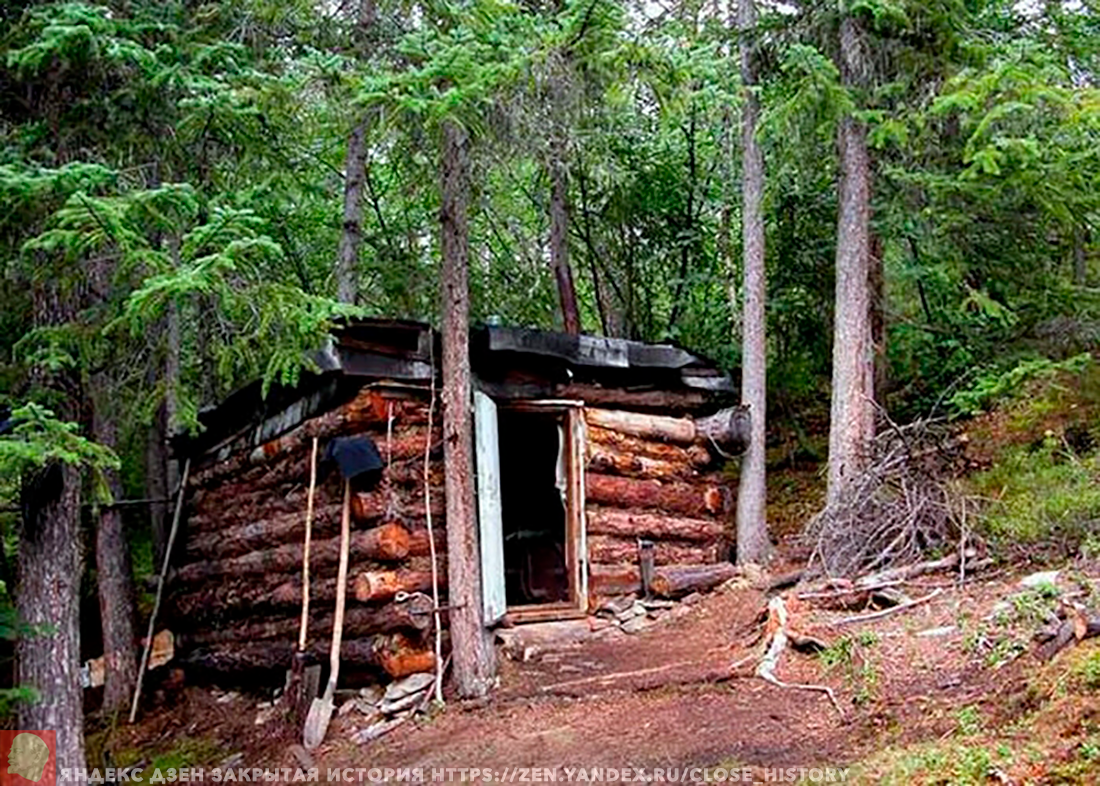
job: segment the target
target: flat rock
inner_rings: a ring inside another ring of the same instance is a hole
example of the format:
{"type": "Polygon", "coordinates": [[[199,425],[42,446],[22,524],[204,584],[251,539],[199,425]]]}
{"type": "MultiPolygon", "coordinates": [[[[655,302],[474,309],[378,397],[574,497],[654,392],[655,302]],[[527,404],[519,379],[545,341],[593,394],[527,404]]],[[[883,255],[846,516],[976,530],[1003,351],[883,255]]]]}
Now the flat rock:
{"type": "Polygon", "coordinates": [[[639,633],[646,625],[646,619],[644,615],[638,617],[634,617],[624,622],[620,627],[623,632],[630,634],[639,633]]]}
{"type": "Polygon", "coordinates": [[[427,672],[420,672],[406,677],[390,684],[385,691],[383,698],[383,703],[392,703],[412,694],[418,693],[426,689],[434,680],[434,674],[427,672]]]}
{"type": "Polygon", "coordinates": [[[1035,588],[1043,586],[1052,586],[1056,584],[1060,574],[1059,570],[1032,573],[1021,579],[1018,584],[1020,587],[1029,588],[1035,588]]]}

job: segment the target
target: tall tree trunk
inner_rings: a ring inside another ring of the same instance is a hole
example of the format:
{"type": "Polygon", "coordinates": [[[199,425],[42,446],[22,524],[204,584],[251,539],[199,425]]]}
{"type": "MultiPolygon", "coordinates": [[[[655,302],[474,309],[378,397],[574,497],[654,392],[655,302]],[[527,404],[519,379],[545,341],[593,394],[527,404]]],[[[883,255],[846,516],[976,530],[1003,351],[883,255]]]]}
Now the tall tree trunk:
{"type": "Polygon", "coordinates": [[[567,169],[563,159],[564,153],[560,145],[556,144],[549,170],[551,183],[550,218],[550,246],[551,262],[557,285],[562,314],[564,331],[568,334],[575,335],[580,334],[580,321],[577,299],[569,256],[568,239],[569,221],[567,169]]]}
{"type": "Polygon", "coordinates": [[[336,271],[337,299],[345,303],[354,303],[358,294],[358,259],[362,236],[362,201],[364,189],[367,151],[366,138],[367,129],[365,120],[356,124],[348,138],[345,162],[345,180],[342,234],[339,246],[336,271]]]}
{"type": "MultiPolygon", "coordinates": [[[[344,167],[345,173],[342,233],[339,245],[335,275],[337,287],[337,301],[355,304],[358,295],[359,277],[358,263],[362,238],[363,200],[368,152],[367,140],[369,120],[365,115],[356,123],[348,137],[344,167]]],[[[361,54],[365,54],[370,35],[377,18],[377,8],[375,0],[362,0],[359,6],[355,42],[361,54]]]]}
{"type": "MultiPolygon", "coordinates": [[[[103,707],[109,714],[127,709],[137,674],[137,661],[135,647],[135,595],[129,547],[126,541],[120,509],[114,505],[100,509],[96,540],[97,588],[101,617],[103,649],[106,669],[103,707]]],[[[106,405],[96,401],[93,412],[93,438],[99,443],[113,449],[117,447],[117,427],[113,414],[106,405]]],[[[109,468],[105,473],[108,487],[115,501],[123,495],[118,471],[109,468]]],[[[96,387],[101,394],[110,389],[110,381],[101,381],[96,387]]]]}
{"type": "Polygon", "coordinates": [[[756,10],[754,0],[743,0],[739,3],[740,67],[745,93],[743,108],[743,139],[742,212],[744,289],[744,302],[742,328],[742,370],[741,401],[750,408],[751,423],[749,445],[742,458],[737,506],[737,562],[742,563],[758,561],[765,556],[769,546],[766,523],[766,312],[765,231],[762,208],[765,173],[763,155],[756,137],[759,106],[753,90],[755,83],[755,44],[756,10]]]}
{"type": "Polygon", "coordinates": [[[442,299],[442,388],[447,536],[450,621],[455,682],[460,697],[479,697],[487,694],[494,671],[494,652],[483,623],[477,522],[474,506],[469,338],[468,241],[469,157],[467,132],[452,121],[445,121],[442,130],[441,204],[442,299]]]}
{"type": "MultiPolygon", "coordinates": [[[[82,693],[80,678],[79,588],[83,573],[80,520],[81,476],[79,469],[70,464],[56,462],[23,477],[21,489],[22,518],[18,535],[19,547],[16,569],[15,608],[20,620],[34,628],[34,632],[20,637],[16,644],[16,684],[30,686],[39,693],[35,701],[19,704],[18,717],[20,729],[51,729],[57,731],[57,768],[85,768],[82,693]]],[[[52,282],[35,293],[35,326],[65,325],[74,317],[73,295],[60,295],[52,282]]],[[[54,408],[61,420],[79,422],[80,386],[72,373],[64,372],[44,383],[59,394],[62,402],[54,408]]]]}
{"type": "MultiPolygon", "coordinates": [[[[831,503],[839,498],[846,484],[864,468],[874,434],[873,348],[870,319],[869,265],[870,249],[870,167],[865,126],[850,114],[841,120],[838,131],[838,142],[840,165],[839,204],[836,257],[835,320],[833,346],[833,365],[827,501],[831,503]]],[[[860,85],[868,67],[860,21],[847,14],[841,21],[840,34],[841,77],[848,87],[860,85]]]]}

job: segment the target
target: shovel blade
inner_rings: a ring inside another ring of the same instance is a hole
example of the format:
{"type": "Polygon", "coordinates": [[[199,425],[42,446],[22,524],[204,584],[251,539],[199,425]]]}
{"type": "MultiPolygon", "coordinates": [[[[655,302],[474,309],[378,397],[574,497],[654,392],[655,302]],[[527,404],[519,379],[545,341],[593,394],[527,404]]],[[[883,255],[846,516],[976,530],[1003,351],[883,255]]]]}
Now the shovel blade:
{"type": "Polygon", "coordinates": [[[318,747],[324,740],[334,709],[333,702],[322,697],[313,700],[308,713],[304,727],[303,744],[306,750],[312,750],[318,747]]]}

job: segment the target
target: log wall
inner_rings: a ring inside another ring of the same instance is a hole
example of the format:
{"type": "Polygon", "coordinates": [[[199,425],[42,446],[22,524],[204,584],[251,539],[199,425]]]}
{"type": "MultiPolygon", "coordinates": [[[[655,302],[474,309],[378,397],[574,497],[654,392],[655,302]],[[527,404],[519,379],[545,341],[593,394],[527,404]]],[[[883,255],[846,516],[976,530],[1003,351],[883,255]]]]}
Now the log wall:
{"type": "Polygon", "coordinates": [[[711,455],[690,418],[676,418],[591,407],[586,410],[586,519],[590,593],[596,602],[602,597],[642,590],[638,558],[638,539],[653,540],[658,579],[655,589],[674,595],[707,588],[727,574],[726,568],[711,569],[726,562],[732,545],[733,497],[729,484],[712,467],[711,455]]]}
{"type": "MultiPolygon", "coordinates": [[[[429,481],[433,527],[437,528],[438,566],[445,593],[446,562],[441,431],[438,409],[429,435],[427,402],[384,389],[366,387],[353,400],[261,445],[250,444],[247,434],[213,449],[198,461],[189,484],[189,514],[176,549],[166,623],[176,632],[185,663],[219,673],[285,669],[290,664],[289,653],[296,644],[300,620],[302,557],[312,438],[319,438],[319,464],[329,438],[357,434],[370,435],[386,463],[381,480],[371,491],[354,493],[343,657],[347,661],[399,676],[413,663],[421,665],[433,658],[430,645],[431,603],[422,597],[395,602],[397,591],[431,593],[424,473],[425,448],[429,448],[429,481]]],[[[339,528],[343,487],[338,470],[320,465],[315,495],[310,564],[311,596],[309,650],[326,659],[332,623],[339,545],[339,528]]]]}
{"type": "MultiPolygon", "coordinates": [[[[346,662],[397,676],[432,662],[430,642],[431,614],[419,597],[397,602],[398,593],[431,593],[431,566],[425,497],[424,452],[429,449],[428,483],[441,589],[445,596],[447,574],[442,449],[438,410],[429,435],[427,402],[383,389],[366,388],[347,404],[324,413],[261,445],[251,444],[246,435],[216,447],[197,461],[189,485],[188,516],[176,549],[166,614],[185,663],[219,673],[285,670],[297,638],[301,599],[301,562],[312,437],[319,437],[321,454],[329,438],[356,433],[371,436],[387,464],[377,488],[353,495],[347,617],[342,656],[346,662]]],[[[656,586],[672,596],[713,585],[725,577],[732,530],[732,495],[687,420],[593,408],[587,410],[585,495],[590,593],[595,598],[640,590],[637,539],[655,541],[656,586]]],[[[314,503],[309,651],[327,659],[337,571],[342,482],[334,467],[320,475],[314,503]]]]}

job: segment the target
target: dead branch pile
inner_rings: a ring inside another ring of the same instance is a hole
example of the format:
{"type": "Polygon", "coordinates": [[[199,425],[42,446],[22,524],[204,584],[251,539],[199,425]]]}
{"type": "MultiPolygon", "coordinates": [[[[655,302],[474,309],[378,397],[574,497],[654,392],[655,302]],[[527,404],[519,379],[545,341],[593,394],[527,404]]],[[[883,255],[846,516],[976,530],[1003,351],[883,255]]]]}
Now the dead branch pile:
{"type": "Polygon", "coordinates": [[[830,576],[848,576],[917,561],[931,550],[967,541],[967,512],[973,509],[973,501],[960,494],[953,481],[964,464],[963,441],[952,435],[944,421],[921,420],[901,427],[891,423],[877,436],[867,468],[850,482],[842,496],[826,507],[811,522],[806,532],[814,547],[809,566],[819,566],[830,576]]]}

